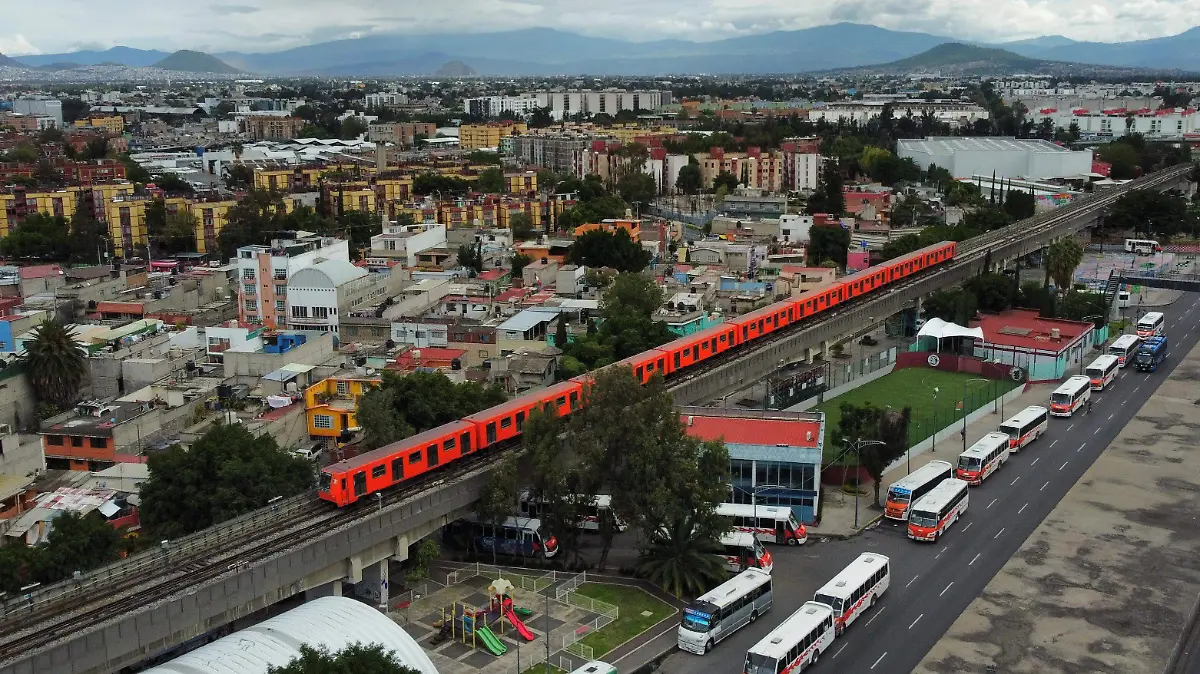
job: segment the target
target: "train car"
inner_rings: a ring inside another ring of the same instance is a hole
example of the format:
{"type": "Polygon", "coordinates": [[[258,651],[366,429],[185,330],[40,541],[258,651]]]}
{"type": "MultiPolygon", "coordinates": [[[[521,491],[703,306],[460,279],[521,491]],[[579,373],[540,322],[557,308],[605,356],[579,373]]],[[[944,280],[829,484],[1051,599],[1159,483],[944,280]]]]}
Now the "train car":
{"type": "Polygon", "coordinates": [[[639,383],[646,384],[655,374],[660,374],[665,377],[669,368],[669,355],[658,349],[651,349],[596,370],[592,374],[611,368],[627,367],[632,369],[635,378],[639,383]]]}
{"type": "Polygon", "coordinates": [[[729,320],[728,323],[736,327],[738,343],[743,344],[773,333],[786,327],[796,320],[794,306],[788,302],[778,302],[763,308],[729,320]]]}
{"type": "Polygon", "coordinates": [[[898,257],[878,265],[885,274],[886,283],[895,282],[936,265],[953,259],[956,253],[956,242],[941,242],[898,257]]]}
{"type": "Polygon", "coordinates": [[[853,299],[873,291],[886,285],[886,271],[881,265],[877,265],[848,276],[838,281],[837,285],[843,286],[843,294],[846,299],[853,299]]]}
{"type": "Polygon", "coordinates": [[[738,328],[729,322],[702,330],[657,347],[657,350],[667,354],[666,371],[668,375],[709,359],[734,347],[737,343],[738,328]]]}
{"type": "Polygon", "coordinates": [[[472,424],[477,428],[476,448],[484,448],[512,439],[520,434],[529,415],[535,411],[552,411],[559,416],[568,414],[581,406],[582,388],[579,382],[567,381],[546,388],[529,392],[499,405],[466,417],[462,420],[472,424]]]}
{"type": "Polygon", "coordinates": [[[413,478],[477,450],[475,425],[460,419],[377,449],[327,466],[321,472],[318,490],[319,497],[340,506],[346,506],[371,493],[379,491],[413,478]]]}

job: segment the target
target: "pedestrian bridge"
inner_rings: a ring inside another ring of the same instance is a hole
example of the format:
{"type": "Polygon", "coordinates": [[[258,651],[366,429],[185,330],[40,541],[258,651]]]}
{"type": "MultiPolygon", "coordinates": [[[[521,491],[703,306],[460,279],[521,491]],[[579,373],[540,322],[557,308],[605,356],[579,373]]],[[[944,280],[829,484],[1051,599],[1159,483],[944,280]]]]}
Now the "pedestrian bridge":
{"type": "Polygon", "coordinates": [[[1194,292],[1200,291],[1200,273],[1172,271],[1164,272],[1123,272],[1118,275],[1121,284],[1137,285],[1155,288],[1194,292]]]}

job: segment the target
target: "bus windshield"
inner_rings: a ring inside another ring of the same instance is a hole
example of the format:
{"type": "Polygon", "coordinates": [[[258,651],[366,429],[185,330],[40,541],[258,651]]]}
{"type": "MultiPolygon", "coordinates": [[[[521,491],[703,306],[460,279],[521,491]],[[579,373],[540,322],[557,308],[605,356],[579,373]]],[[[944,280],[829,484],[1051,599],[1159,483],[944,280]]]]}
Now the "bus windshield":
{"type": "Polygon", "coordinates": [[[915,511],[910,514],[909,521],[910,524],[920,527],[933,527],[937,525],[937,514],[920,511],[915,511]]]}
{"type": "Polygon", "coordinates": [[[841,599],[828,595],[818,593],[814,597],[814,601],[823,604],[830,606],[835,614],[842,614],[842,606],[841,599]]]}
{"type": "Polygon", "coordinates": [[[793,512],[788,516],[788,527],[793,531],[800,531],[800,525],[793,512]]]}
{"type": "Polygon", "coordinates": [[[696,611],[689,608],[685,610],[681,625],[685,629],[696,632],[703,633],[707,633],[711,628],[711,615],[700,611],[696,611]]]}
{"type": "Polygon", "coordinates": [[[1136,355],[1136,361],[1140,363],[1148,363],[1152,362],[1154,356],[1152,352],[1148,350],[1140,350],[1136,355]]]}
{"type": "Polygon", "coordinates": [[[1103,377],[1105,373],[1103,369],[1098,368],[1088,367],[1085,371],[1086,375],[1094,379],[1098,379],[1103,377]]]}
{"type": "Polygon", "coordinates": [[[999,432],[1006,434],[1011,439],[1018,439],[1021,435],[1021,429],[1015,426],[1003,424],[999,428],[999,432]]]}
{"type": "Polygon", "coordinates": [[[1051,395],[1051,402],[1058,404],[1070,404],[1073,398],[1071,394],[1053,392],[1051,395]]]}
{"type": "Polygon", "coordinates": [[[899,490],[894,487],[888,490],[887,501],[899,504],[908,504],[911,492],[906,489],[899,490]]]}
{"type": "Polygon", "coordinates": [[[960,469],[973,471],[978,470],[981,466],[981,459],[977,457],[960,457],[958,466],[960,469]]]}
{"type": "Polygon", "coordinates": [[[777,674],[777,665],[775,659],[768,656],[752,653],[747,653],[746,670],[745,674],[777,674]]]}

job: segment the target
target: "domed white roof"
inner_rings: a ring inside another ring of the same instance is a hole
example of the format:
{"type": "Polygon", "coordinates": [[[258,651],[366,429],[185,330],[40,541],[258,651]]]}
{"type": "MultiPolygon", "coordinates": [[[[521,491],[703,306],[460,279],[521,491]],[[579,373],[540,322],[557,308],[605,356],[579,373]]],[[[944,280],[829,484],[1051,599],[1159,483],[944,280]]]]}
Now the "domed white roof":
{"type": "Polygon", "coordinates": [[[299,654],[300,647],[305,645],[315,648],[325,647],[332,653],[356,643],[367,645],[378,644],[395,653],[404,664],[425,674],[439,674],[430,659],[412,637],[384,614],[356,600],[331,596],[318,598],[280,615],[230,635],[148,670],[143,674],[265,674],[270,666],[284,666],[299,654]]]}

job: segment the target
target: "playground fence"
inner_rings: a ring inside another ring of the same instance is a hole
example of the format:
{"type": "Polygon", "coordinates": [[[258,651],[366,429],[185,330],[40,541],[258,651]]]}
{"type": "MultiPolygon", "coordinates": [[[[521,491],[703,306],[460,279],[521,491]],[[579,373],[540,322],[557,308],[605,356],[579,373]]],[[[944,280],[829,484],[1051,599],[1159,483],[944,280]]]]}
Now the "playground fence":
{"type": "MultiPolygon", "coordinates": [[[[564,652],[580,657],[586,661],[590,661],[594,660],[594,650],[589,646],[578,641],[575,641],[565,646],[564,652]]],[[[563,640],[566,641],[566,636],[563,640]]]]}
{"type": "Polygon", "coordinates": [[[555,589],[555,598],[561,601],[563,597],[576,590],[581,585],[586,582],[586,571],[585,571],[563,582],[555,589]]]}

